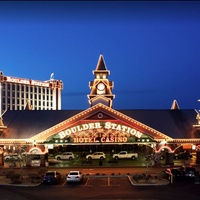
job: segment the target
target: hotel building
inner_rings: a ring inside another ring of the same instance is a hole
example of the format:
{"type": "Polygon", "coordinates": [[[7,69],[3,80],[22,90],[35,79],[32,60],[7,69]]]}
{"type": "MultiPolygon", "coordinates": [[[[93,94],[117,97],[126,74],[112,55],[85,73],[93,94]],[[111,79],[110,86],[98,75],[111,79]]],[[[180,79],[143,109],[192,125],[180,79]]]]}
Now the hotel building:
{"type": "Polygon", "coordinates": [[[0,73],[0,113],[2,114],[8,110],[22,110],[26,109],[33,110],[60,110],[61,108],[61,92],[63,88],[63,84],[62,81],[53,79],[53,73],[50,79],[51,80],[45,81],[31,80],[29,79],[12,77],[10,76],[5,76],[1,70],[0,73]]]}

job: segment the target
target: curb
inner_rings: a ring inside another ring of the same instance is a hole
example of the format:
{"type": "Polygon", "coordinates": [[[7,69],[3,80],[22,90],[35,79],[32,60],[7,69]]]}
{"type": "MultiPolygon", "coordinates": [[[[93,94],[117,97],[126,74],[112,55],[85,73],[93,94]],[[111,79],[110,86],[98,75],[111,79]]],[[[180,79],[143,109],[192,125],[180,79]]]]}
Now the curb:
{"type": "Polygon", "coordinates": [[[11,184],[13,183],[9,184],[0,184],[0,186],[5,186],[18,187],[36,187],[41,185],[42,183],[43,182],[36,184],[33,185],[29,184],[24,185],[26,184],[11,184]]]}
{"type": "Polygon", "coordinates": [[[133,180],[130,175],[129,177],[128,175],[128,178],[131,184],[134,186],[140,187],[141,186],[158,186],[169,185],[170,184],[169,181],[166,180],[165,183],[151,183],[153,184],[147,183],[137,183],[134,181],[133,180]]]}

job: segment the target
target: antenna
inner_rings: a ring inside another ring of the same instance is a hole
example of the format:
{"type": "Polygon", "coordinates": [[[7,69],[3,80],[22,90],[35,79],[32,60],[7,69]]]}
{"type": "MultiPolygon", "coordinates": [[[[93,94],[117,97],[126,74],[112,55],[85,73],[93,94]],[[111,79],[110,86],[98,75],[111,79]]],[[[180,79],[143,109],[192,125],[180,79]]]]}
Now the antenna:
{"type": "Polygon", "coordinates": [[[50,80],[54,80],[54,73],[51,73],[50,80]]]}

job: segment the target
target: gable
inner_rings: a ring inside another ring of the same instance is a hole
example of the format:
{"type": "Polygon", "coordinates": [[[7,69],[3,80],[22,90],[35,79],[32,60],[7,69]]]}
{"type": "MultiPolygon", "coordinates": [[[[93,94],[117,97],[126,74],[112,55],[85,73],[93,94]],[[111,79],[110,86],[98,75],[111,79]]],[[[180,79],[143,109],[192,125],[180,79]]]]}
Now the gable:
{"type": "Polygon", "coordinates": [[[69,135],[76,132],[86,131],[90,129],[101,129],[101,131],[105,131],[105,129],[104,125],[108,123],[113,123],[109,126],[111,130],[115,130],[119,132],[121,131],[122,132],[134,135],[141,135],[141,133],[149,136],[153,139],[156,140],[169,139],[173,139],[166,135],[140,122],[133,119],[128,116],[121,113],[120,112],[113,109],[102,104],[98,104],[86,110],[81,112],[74,116],[54,126],[49,129],[42,132],[31,138],[33,140],[47,140],[53,136],[54,135],[59,134],[63,134],[64,132],[64,136],[69,135]]]}

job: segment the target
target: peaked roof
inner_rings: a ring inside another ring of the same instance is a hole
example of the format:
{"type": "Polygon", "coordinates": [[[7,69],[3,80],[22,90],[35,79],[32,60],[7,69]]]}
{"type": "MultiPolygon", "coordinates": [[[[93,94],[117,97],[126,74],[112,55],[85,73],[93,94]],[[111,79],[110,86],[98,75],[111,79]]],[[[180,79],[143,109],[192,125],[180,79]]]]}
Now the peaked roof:
{"type": "Polygon", "coordinates": [[[3,116],[3,121],[5,126],[7,126],[7,129],[5,134],[0,136],[0,139],[11,139],[15,138],[20,139],[24,139],[32,137],[37,134],[48,129],[53,126],[81,112],[80,110],[7,110],[3,116]]]}
{"type": "Polygon", "coordinates": [[[101,104],[99,104],[86,110],[43,110],[18,110],[20,111],[13,110],[9,110],[4,114],[3,118],[4,124],[7,128],[5,134],[0,136],[0,139],[22,139],[31,138],[38,134],[51,128],[57,126],[67,120],[71,121],[70,119],[74,118],[76,120],[81,119],[84,115],[87,116],[88,111],[91,115],[102,110],[106,111],[111,117],[115,115],[120,119],[124,120],[124,116],[126,116],[141,123],[141,128],[144,125],[148,126],[151,129],[158,131],[158,134],[162,133],[166,135],[171,138],[178,139],[183,139],[200,138],[200,133],[192,126],[197,123],[196,118],[196,112],[194,109],[174,110],[118,110],[118,111],[101,104]]]}
{"type": "Polygon", "coordinates": [[[175,100],[174,100],[171,107],[172,110],[176,109],[180,109],[177,101],[175,100]]]}
{"type": "Polygon", "coordinates": [[[29,101],[27,101],[27,103],[25,107],[25,110],[32,110],[32,107],[29,101]]]}
{"type": "Polygon", "coordinates": [[[96,70],[107,70],[103,56],[104,55],[100,55],[99,58],[96,68],[96,70]]]}
{"type": "Polygon", "coordinates": [[[106,65],[102,54],[101,56],[100,54],[99,58],[96,68],[93,72],[93,74],[95,74],[101,72],[108,74],[110,74],[110,72],[111,71],[107,70],[106,65]]]}
{"type": "Polygon", "coordinates": [[[200,138],[200,132],[196,130],[193,126],[193,125],[197,124],[196,116],[196,112],[195,109],[186,109],[166,110],[153,109],[151,110],[120,110],[120,112],[149,126],[163,133],[172,138],[177,139],[185,139],[196,138],[200,138]]]}

